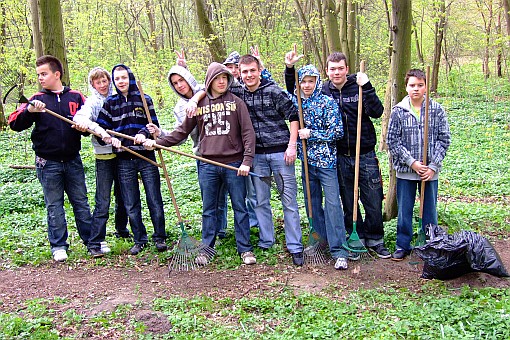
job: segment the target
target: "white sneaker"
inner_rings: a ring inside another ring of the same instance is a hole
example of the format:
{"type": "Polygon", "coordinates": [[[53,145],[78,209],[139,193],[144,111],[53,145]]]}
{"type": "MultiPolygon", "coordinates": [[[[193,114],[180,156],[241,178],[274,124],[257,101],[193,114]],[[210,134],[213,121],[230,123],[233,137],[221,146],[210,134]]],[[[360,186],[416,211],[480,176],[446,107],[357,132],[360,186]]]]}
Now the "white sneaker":
{"type": "Polygon", "coordinates": [[[204,254],[199,254],[195,259],[195,263],[200,266],[205,266],[207,265],[209,261],[206,255],[204,254]]]}
{"type": "Polygon", "coordinates": [[[243,263],[249,265],[254,264],[256,263],[256,259],[253,253],[254,252],[249,251],[241,254],[241,257],[243,261],[243,263]]]}
{"type": "Polygon", "coordinates": [[[346,258],[337,258],[335,263],[334,265],[335,269],[340,270],[344,270],[348,269],[348,263],[346,258]]]}
{"type": "Polygon", "coordinates": [[[111,252],[111,248],[108,245],[106,241],[102,241],[101,243],[100,241],[100,249],[103,254],[106,254],[111,252]]]}
{"type": "Polygon", "coordinates": [[[58,249],[53,252],[53,257],[54,261],[60,262],[64,262],[66,261],[68,257],[65,249],[58,249]]]}

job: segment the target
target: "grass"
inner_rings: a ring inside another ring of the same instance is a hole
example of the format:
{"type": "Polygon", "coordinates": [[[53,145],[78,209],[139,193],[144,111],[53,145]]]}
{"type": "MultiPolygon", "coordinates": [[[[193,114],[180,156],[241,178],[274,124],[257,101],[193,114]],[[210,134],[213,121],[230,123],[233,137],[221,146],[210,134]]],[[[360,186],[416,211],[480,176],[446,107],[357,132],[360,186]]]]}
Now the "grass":
{"type": "MultiPolygon", "coordinates": [[[[179,297],[156,298],[149,307],[154,312],[163,313],[172,325],[166,335],[147,333],[147,325],[132,318],[139,305],[122,304],[110,312],[104,312],[91,316],[83,311],[87,306],[77,309],[67,309],[68,297],[56,297],[52,300],[36,299],[22,302],[16,311],[4,311],[3,298],[0,294],[0,337],[8,339],[46,339],[91,337],[154,339],[159,338],[268,338],[273,339],[343,337],[351,339],[364,338],[448,338],[510,338],[510,307],[508,290],[495,288],[450,290],[443,283],[431,281],[411,291],[391,287],[347,292],[332,286],[317,294],[299,293],[284,289],[275,295],[263,295],[238,299],[198,297],[187,299],[179,297]]],[[[510,144],[510,86],[507,81],[494,79],[484,81],[477,72],[453,73],[447,87],[439,90],[440,96],[436,99],[446,107],[452,134],[452,143],[440,174],[438,212],[440,224],[446,226],[449,231],[472,230],[493,238],[507,238],[510,233],[510,211],[507,206],[510,195],[510,159],[508,155],[510,144]]],[[[6,131],[0,133],[0,249],[0,271],[27,265],[42,266],[52,262],[46,236],[45,211],[41,189],[33,170],[12,170],[9,164],[28,165],[33,163],[33,153],[30,149],[29,132],[17,133],[6,131]]],[[[201,203],[194,159],[164,152],[181,213],[191,235],[200,240],[201,203]]],[[[114,254],[92,262],[86,266],[134,266],[151,262],[168,263],[170,252],[161,254],[150,248],[137,257],[118,257],[130,248],[130,242],[113,238],[113,227],[111,219],[108,224],[107,237],[114,254]]],[[[234,269],[241,264],[230,229],[230,235],[217,246],[218,255],[209,270],[234,269]]],[[[255,251],[259,262],[270,265],[289,260],[283,251],[282,209],[274,209],[277,226],[277,244],[268,252],[255,251]]],[[[70,232],[71,249],[69,263],[78,267],[87,253],[76,232],[71,208],[67,202],[65,209],[70,232]]],[[[84,139],[82,156],[85,167],[90,202],[94,201],[94,161],[90,142],[84,139]]],[[[175,240],[181,235],[164,180],[162,186],[169,240],[175,240]]],[[[396,235],[396,219],[385,223],[385,242],[393,251],[396,235]]],[[[298,198],[304,234],[309,228],[301,191],[298,198]]],[[[378,153],[386,185],[388,176],[388,162],[385,153],[378,153]]],[[[171,112],[167,110],[159,113],[164,126],[173,126],[171,112]]],[[[146,207],[142,214],[150,232],[150,220],[146,207]]],[[[191,142],[179,148],[191,153],[191,142]]],[[[253,243],[257,238],[255,228],[251,235],[253,243]]],[[[229,213],[229,226],[233,226],[232,213],[229,213]]],[[[300,176],[300,165],[296,164],[296,171],[300,176]]],[[[274,199],[275,208],[281,205],[274,199]]]]}

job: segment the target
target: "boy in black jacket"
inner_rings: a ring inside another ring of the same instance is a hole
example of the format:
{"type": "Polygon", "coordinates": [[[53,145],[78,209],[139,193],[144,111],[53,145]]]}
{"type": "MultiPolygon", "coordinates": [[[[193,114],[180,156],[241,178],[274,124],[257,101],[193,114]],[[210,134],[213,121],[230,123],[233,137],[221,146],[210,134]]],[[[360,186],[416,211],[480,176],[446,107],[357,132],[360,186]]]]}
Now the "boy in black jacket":
{"type": "MultiPolygon", "coordinates": [[[[359,189],[359,196],[364,208],[365,214],[364,221],[358,207],[357,226],[357,231],[367,247],[373,251],[381,258],[391,258],[390,254],[384,245],[384,233],[382,215],[383,188],[378,160],[375,152],[376,134],[374,126],[371,119],[382,117],[384,108],[366,74],[361,72],[350,74],[345,55],[340,52],[335,52],[327,57],[327,73],[329,80],[323,84],[322,93],[333,98],[341,108],[344,131],[344,137],[337,141],[338,176],[340,187],[340,192],[344,210],[345,227],[348,233],[352,232],[353,221],[354,191],[354,171],[357,129],[358,93],[360,85],[363,91],[363,105],[361,130],[359,189]]],[[[293,92],[295,83],[294,70],[294,65],[300,58],[295,49],[286,55],[286,63],[285,78],[287,90],[293,92]]],[[[351,254],[350,259],[354,260],[359,259],[359,255],[351,254]]]]}
{"type": "Polygon", "coordinates": [[[48,236],[54,261],[62,262],[67,259],[67,250],[69,246],[67,242],[68,233],[64,208],[64,191],[72,205],[78,232],[85,245],[87,245],[90,233],[91,221],[91,215],[87,195],[83,165],[79,153],[81,146],[81,133],[73,128],[66,122],[45,112],[45,107],[71,120],[85,100],[82,94],[62,85],[61,78],[63,68],[60,60],[55,57],[47,55],[37,58],[36,63],[36,68],[38,79],[43,89],[35,94],[30,99],[33,105],[23,104],[9,116],[9,126],[15,131],[22,131],[29,128],[35,124],[31,137],[35,154],[36,172],[43,189],[45,203],[47,210],[48,236]]]}

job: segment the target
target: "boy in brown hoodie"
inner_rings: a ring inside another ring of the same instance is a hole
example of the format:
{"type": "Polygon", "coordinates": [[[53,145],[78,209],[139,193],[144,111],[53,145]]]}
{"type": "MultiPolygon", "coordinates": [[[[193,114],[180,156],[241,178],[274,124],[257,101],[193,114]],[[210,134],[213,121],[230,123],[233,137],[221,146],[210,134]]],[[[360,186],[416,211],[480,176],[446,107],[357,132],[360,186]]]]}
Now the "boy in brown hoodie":
{"type": "MultiPolygon", "coordinates": [[[[213,248],[220,225],[217,220],[217,212],[221,185],[225,185],[231,198],[232,207],[234,211],[234,222],[237,250],[245,264],[255,264],[256,260],[250,240],[250,228],[247,210],[245,203],[246,193],[245,180],[242,176],[248,176],[255,152],[255,135],[249,114],[244,102],[230,92],[229,88],[233,81],[233,76],[224,65],[214,62],[208,66],[205,84],[207,94],[198,104],[197,114],[191,118],[186,118],[181,125],[169,134],[156,140],[146,140],[144,144],[145,148],[153,148],[155,143],[165,146],[174,146],[186,138],[196,126],[199,133],[199,153],[205,158],[239,168],[238,172],[200,161],[198,167],[198,174],[203,200],[202,242],[213,248]]],[[[209,262],[207,256],[198,256],[196,260],[197,264],[205,265],[209,262]]]]}

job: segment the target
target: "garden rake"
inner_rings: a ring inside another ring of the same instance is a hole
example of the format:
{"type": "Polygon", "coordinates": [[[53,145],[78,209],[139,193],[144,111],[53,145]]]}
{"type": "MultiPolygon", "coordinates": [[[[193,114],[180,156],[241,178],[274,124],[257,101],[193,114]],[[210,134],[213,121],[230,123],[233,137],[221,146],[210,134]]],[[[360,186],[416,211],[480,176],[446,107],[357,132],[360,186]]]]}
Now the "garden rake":
{"type": "MultiPolygon", "coordinates": [[[[308,198],[307,203],[308,219],[310,227],[307,246],[304,250],[303,254],[305,263],[311,265],[325,265],[328,261],[323,249],[324,247],[324,242],[313,226],[313,221],[312,206],[310,188],[307,155],[306,140],[302,138],[303,165],[304,169],[306,193],[308,198]]],[[[301,93],[297,71],[295,71],[297,98],[299,115],[300,127],[301,129],[305,128],[302,106],[301,93]]]]}
{"type": "MultiPolygon", "coordinates": [[[[426,73],[426,83],[425,106],[424,120],[423,153],[423,165],[427,165],[428,151],[428,141],[429,119],[429,92],[430,88],[429,83],[430,70],[430,66],[427,66],[426,73]]],[[[424,197],[426,181],[421,181],[420,196],[419,224],[417,238],[415,242],[415,246],[423,246],[426,242],[426,237],[423,224],[424,197]]]]}
{"type": "MultiPolygon", "coordinates": [[[[356,229],[357,223],[359,191],[358,189],[359,179],[360,146],[361,133],[362,111],[363,107],[362,98],[363,95],[361,86],[359,86],[358,103],[357,131],[356,140],[355,170],[354,183],[353,215],[353,228],[345,245],[344,243],[344,248],[351,252],[361,254],[366,254],[370,255],[367,249],[363,243],[360,239],[359,235],[356,229]]],[[[360,72],[365,72],[364,62],[365,61],[361,61],[360,66],[360,72]]]]}
{"type": "MultiPolygon", "coordinates": [[[[175,196],[171,182],[164,160],[161,149],[158,149],[158,155],[164,175],[171,197],[172,203],[174,207],[181,230],[181,236],[173,252],[173,256],[169,265],[169,273],[173,271],[182,271],[195,270],[198,266],[207,264],[214,256],[216,252],[213,248],[193,238],[186,232],[182,218],[175,196]]],[[[150,113],[140,81],[137,81],[138,88],[141,96],[145,112],[149,123],[152,123],[152,119],[150,113]]],[[[154,133],[152,138],[158,138],[154,133]]]]}

